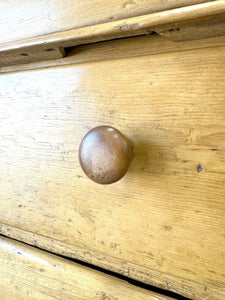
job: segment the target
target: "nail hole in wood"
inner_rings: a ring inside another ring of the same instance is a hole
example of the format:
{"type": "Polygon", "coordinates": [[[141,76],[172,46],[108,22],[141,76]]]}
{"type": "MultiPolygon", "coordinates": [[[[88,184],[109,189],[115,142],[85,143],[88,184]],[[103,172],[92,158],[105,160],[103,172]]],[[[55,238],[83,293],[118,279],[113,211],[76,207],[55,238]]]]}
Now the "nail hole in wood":
{"type": "Polygon", "coordinates": [[[205,170],[204,166],[200,164],[197,166],[197,172],[199,173],[203,173],[205,170]]]}

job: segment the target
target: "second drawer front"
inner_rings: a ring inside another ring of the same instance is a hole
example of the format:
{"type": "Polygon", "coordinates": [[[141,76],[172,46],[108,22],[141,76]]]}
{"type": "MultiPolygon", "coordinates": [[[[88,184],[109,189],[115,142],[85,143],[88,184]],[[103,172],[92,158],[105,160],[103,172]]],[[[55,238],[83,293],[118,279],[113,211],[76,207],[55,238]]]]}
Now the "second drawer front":
{"type": "Polygon", "coordinates": [[[0,157],[1,161],[0,178],[1,203],[0,210],[1,232],[40,246],[49,250],[90,262],[148,283],[172,290],[194,298],[222,296],[224,292],[224,201],[225,133],[224,112],[225,108],[224,93],[225,52],[219,47],[91,63],[5,74],[0,77],[1,94],[0,109],[0,157]],[[122,180],[112,185],[104,186],[94,183],[83,174],[78,161],[78,149],[82,138],[88,130],[99,125],[108,125],[116,127],[128,137],[134,146],[135,156],[129,171],[122,180]]]}

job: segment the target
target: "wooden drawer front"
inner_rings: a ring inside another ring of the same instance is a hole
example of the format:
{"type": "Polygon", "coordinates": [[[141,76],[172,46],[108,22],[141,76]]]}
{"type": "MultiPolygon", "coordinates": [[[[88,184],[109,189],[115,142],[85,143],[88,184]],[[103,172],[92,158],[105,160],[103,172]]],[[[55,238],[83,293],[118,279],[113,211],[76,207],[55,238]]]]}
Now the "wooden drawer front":
{"type": "Polygon", "coordinates": [[[94,299],[98,300],[103,299],[126,299],[128,300],[133,299],[160,300],[173,299],[134,286],[124,281],[99,272],[66,260],[59,257],[6,238],[0,237],[0,261],[1,265],[0,272],[1,280],[0,284],[1,292],[1,300],[40,299],[50,300],[51,299],[69,300],[80,299],[94,299]]]}
{"type": "Polygon", "coordinates": [[[0,44],[12,42],[48,34],[72,29],[91,25],[104,23],[112,21],[161,11],[210,1],[204,0],[168,0],[170,1],[154,0],[131,1],[123,0],[111,0],[110,2],[105,0],[88,0],[84,1],[72,0],[47,0],[43,1],[39,0],[19,0],[21,1],[10,0],[4,1],[0,1],[0,9],[1,13],[0,18],[0,44]]]}
{"type": "Polygon", "coordinates": [[[195,299],[223,299],[225,295],[225,277],[224,260],[225,238],[224,234],[225,188],[225,124],[224,119],[225,103],[224,99],[225,47],[211,48],[88,63],[4,74],[0,78],[1,93],[0,110],[0,154],[1,158],[0,181],[1,204],[0,208],[1,232],[52,251],[87,261],[151,284],[174,291],[195,299]],[[102,124],[114,126],[130,138],[134,145],[135,157],[130,170],[122,180],[113,185],[103,186],[90,181],[83,173],[78,162],[78,149],[81,139],[88,130],[102,124]]]}

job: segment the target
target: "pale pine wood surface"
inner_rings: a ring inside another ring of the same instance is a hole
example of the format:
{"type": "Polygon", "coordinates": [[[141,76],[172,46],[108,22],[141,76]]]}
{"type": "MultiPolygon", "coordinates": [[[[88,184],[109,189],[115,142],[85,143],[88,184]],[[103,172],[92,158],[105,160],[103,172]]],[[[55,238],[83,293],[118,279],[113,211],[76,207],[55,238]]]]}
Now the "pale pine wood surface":
{"type": "MultiPolygon", "coordinates": [[[[196,31],[198,38],[220,36],[224,34],[224,19],[219,24],[215,24],[214,20],[223,13],[225,13],[225,4],[224,0],[217,0],[195,5],[173,9],[156,13],[147,14],[128,18],[128,16],[120,20],[97,24],[69,30],[56,32],[51,34],[43,35],[10,43],[0,45],[0,66],[3,66],[12,64],[29,63],[37,61],[40,55],[39,61],[51,58],[45,53],[50,49],[57,51],[63,48],[109,40],[133,36],[148,35],[154,31],[170,37],[170,30],[177,32],[179,30],[179,35],[181,40],[192,39],[192,34],[190,30],[186,31],[182,24],[189,21],[192,29],[192,22],[200,19],[207,23],[206,28],[202,27],[202,23],[198,26],[196,31]],[[210,18],[210,21],[204,21],[205,19],[210,18]]],[[[176,34],[171,36],[172,38],[178,38],[176,34]]],[[[193,34],[193,38],[196,39],[196,34],[193,34]]],[[[197,21],[195,25],[199,23],[197,21]]]]}
{"type": "Polygon", "coordinates": [[[209,1],[203,0],[170,0],[166,1],[160,0],[144,0],[140,1],[118,0],[113,0],[109,1],[103,0],[87,0],[83,1],[73,0],[22,0],[18,1],[14,0],[0,0],[0,44],[6,43],[48,34],[96,24],[104,23],[116,20],[170,9],[209,1]]]}
{"type": "Polygon", "coordinates": [[[196,20],[189,22],[170,24],[169,26],[165,26],[157,29],[157,33],[166,37],[174,41],[180,41],[195,40],[208,38],[218,36],[225,36],[225,14],[220,14],[217,16],[215,16],[204,19],[196,20]]]}
{"type": "Polygon", "coordinates": [[[11,65],[24,64],[31,62],[36,63],[34,62],[46,61],[50,60],[53,61],[57,59],[61,58],[65,56],[65,51],[63,48],[57,47],[41,47],[41,48],[34,49],[36,48],[30,49],[32,48],[26,49],[21,49],[18,51],[13,51],[2,53],[0,55],[0,66],[2,67],[11,65]]]}
{"type": "Polygon", "coordinates": [[[127,282],[80,265],[40,250],[0,236],[0,278],[1,300],[20,300],[24,299],[51,300],[51,299],[66,300],[82,299],[85,300],[94,299],[98,300],[109,299],[115,300],[118,299],[162,300],[173,299],[132,285],[127,282]]]}
{"type": "Polygon", "coordinates": [[[1,92],[0,113],[0,149],[1,163],[0,178],[1,204],[0,208],[1,232],[50,250],[91,262],[142,281],[180,293],[194,299],[224,299],[225,293],[224,255],[225,238],[224,234],[225,190],[224,158],[225,144],[224,102],[225,46],[170,53],[96,62],[5,74],[0,77],[1,92]],[[135,158],[130,170],[122,180],[113,185],[102,186],[92,182],[84,176],[78,162],[78,147],[83,136],[90,128],[104,124],[116,127],[132,140],[135,148],[135,158]]]}
{"type": "Polygon", "coordinates": [[[66,57],[59,59],[50,60],[39,62],[15,65],[0,67],[0,73],[24,70],[36,69],[46,67],[63,65],[84,63],[85,62],[92,62],[96,61],[117,59],[145,55],[156,54],[180,51],[203,48],[216,47],[225,45],[225,36],[189,41],[175,42],[156,34],[153,34],[149,36],[141,36],[124,39],[119,39],[111,41],[102,42],[74,47],[67,53],[66,57]]]}

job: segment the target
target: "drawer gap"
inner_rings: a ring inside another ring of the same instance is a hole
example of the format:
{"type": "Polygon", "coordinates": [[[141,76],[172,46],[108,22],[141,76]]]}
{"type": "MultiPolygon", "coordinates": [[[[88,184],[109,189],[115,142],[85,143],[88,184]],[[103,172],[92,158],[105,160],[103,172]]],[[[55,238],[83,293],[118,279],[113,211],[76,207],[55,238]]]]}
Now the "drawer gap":
{"type": "Polygon", "coordinates": [[[149,291],[156,293],[163,296],[170,297],[171,299],[178,300],[191,300],[191,299],[178,294],[171,291],[166,290],[150,285],[143,283],[133,279],[117,273],[109,270],[104,269],[100,267],[80,260],[72,258],[52,252],[37,246],[12,238],[9,237],[5,235],[1,234],[0,236],[7,238],[11,240],[20,242],[22,244],[27,245],[33,248],[39,249],[47,253],[53,254],[66,260],[83,266],[111,276],[112,277],[123,280],[136,287],[142,288],[149,291]]]}

